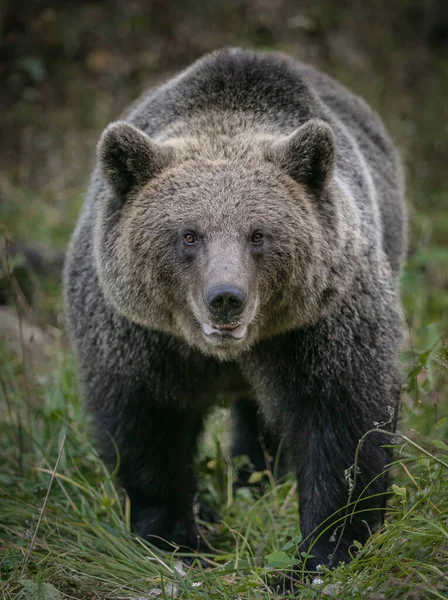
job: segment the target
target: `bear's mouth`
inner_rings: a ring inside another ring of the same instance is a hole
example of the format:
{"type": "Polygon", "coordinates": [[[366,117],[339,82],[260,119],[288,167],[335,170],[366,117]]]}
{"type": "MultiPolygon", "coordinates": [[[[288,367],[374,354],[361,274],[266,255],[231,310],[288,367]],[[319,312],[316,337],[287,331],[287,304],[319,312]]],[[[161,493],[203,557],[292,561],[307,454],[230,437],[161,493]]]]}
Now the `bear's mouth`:
{"type": "Polygon", "coordinates": [[[215,327],[208,323],[203,323],[203,331],[206,336],[216,336],[223,337],[232,338],[236,340],[242,340],[246,336],[247,330],[247,325],[242,324],[236,326],[226,325],[222,325],[215,327]]]}

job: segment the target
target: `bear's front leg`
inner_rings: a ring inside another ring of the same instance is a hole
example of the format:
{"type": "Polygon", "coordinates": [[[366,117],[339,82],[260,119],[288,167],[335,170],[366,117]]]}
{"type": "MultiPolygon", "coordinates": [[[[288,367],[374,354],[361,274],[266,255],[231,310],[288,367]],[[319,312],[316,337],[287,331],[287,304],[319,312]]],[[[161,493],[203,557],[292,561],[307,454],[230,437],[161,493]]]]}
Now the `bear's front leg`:
{"type": "Polygon", "coordinates": [[[202,418],[187,411],[172,411],[157,406],[151,416],[151,423],[146,425],[146,439],[142,449],[137,450],[129,458],[129,467],[120,469],[120,479],[131,500],[131,515],[133,528],[138,535],[163,549],[173,550],[173,545],[185,550],[198,551],[201,547],[201,540],[193,518],[193,503],[197,492],[194,470],[194,459],[197,440],[202,427],[202,418]]]}
{"type": "Polygon", "coordinates": [[[338,415],[336,410],[318,418],[317,414],[308,414],[301,424],[303,431],[290,440],[299,492],[299,511],[302,540],[300,548],[308,570],[315,570],[318,565],[337,566],[340,562],[349,563],[357,551],[355,541],[363,544],[383,519],[387,489],[387,473],[382,473],[391,459],[390,450],[383,448],[384,444],[390,444],[390,439],[378,433],[369,434],[361,444],[356,465],[355,460],[357,446],[363,433],[375,427],[367,416],[350,409],[350,414],[342,410],[338,415]]]}
{"type": "Polygon", "coordinates": [[[356,552],[355,541],[363,544],[383,518],[387,489],[387,475],[382,473],[391,459],[391,451],[383,446],[390,443],[389,436],[375,432],[364,439],[359,455],[355,474],[355,454],[359,442],[366,432],[375,428],[394,429],[399,396],[399,377],[395,356],[400,337],[395,320],[369,319],[348,311],[335,318],[323,320],[317,325],[280,336],[258,347],[244,362],[245,373],[259,392],[259,400],[267,421],[275,425],[282,438],[298,481],[300,523],[303,540],[300,551],[309,554],[305,566],[313,571],[319,564],[335,566],[341,561],[348,562],[356,552]]]}
{"type": "Polygon", "coordinates": [[[158,547],[169,550],[178,545],[184,550],[199,550],[200,538],[193,518],[193,503],[196,493],[196,485],[193,466],[197,442],[202,428],[203,415],[192,407],[186,408],[179,402],[180,407],[170,398],[154,397],[158,387],[140,383],[140,378],[130,379],[115,377],[109,373],[94,379],[91,383],[102,382],[96,390],[89,389],[89,408],[94,417],[102,456],[111,467],[118,463],[118,476],[131,501],[131,520],[134,531],[140,536],[158,547]]]}

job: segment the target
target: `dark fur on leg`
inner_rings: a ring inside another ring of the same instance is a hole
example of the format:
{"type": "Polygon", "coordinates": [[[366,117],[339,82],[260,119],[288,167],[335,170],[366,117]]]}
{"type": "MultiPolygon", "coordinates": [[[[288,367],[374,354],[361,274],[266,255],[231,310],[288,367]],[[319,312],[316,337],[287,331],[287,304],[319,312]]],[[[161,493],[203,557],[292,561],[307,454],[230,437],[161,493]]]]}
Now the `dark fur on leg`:
{"type": "Polygon", "coordinates": [[[393,348],[393,340],[400,340],[393,317],[388,321],[375,316],[375,311],[355,314],[342,306],[341,314],[306,329],[283,336],[270,345],[270,352],[278,357],[276,365],[262,357],[268,353],[261,348],[256,362],[247,362],[248,372],[257,386],[258,376],[273,383],[261,399],[266,417],[276,424],[282,435],[298,480],[300,521],[303,541],[300,551],[311,552],[306,567],[312,570],[319,564],[335,566],[341,561],[348,562],[354,549],[354,540],[363,544],[383,519],[387,488],[387,475],[381,475],[391,459],[391,450],[383,447],[391,442],[386,436],[375,432],[365,438],[359,452],[355,488],[351,491],[356,450],[363,435],[381,424],[385,429],[394,430],[399,396],[399,373],[394,362],[386,359],[393,348]],[[346,505],[350,498],[357,505],[347,512],[346,505]],[[347,346],[347,339],[352,339],[352,347],[347,346]]]}

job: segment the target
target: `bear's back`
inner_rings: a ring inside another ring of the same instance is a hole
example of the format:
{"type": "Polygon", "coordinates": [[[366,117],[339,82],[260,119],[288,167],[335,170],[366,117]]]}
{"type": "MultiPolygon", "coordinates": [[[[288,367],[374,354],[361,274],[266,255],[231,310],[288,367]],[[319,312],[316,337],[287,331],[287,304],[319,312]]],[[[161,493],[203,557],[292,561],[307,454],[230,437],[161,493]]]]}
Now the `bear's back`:
{"type": "Polygon", "coordinates": [[[190,119],[207,112],[243,112],[257,116],[260,121],[269,124],[276,124],[286,131],[295,129],[298,125],[314,117],[318,117],[322,111],[318,100],[298,70],[299,63],[284,55],[268,53],[264,54],[238,49],[228,49],[214,52],[197,61],[183,72],[163,85],[149,92],[130,112],[127,119],[150,135],[155,135],[179,120],[190,119]]]}

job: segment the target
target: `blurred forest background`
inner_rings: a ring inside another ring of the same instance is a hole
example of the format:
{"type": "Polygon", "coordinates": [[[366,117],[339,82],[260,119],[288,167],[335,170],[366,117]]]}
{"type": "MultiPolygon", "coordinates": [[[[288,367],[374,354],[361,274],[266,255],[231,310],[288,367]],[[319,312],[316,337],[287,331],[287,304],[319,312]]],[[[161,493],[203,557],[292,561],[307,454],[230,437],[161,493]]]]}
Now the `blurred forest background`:
{"type": "MultiPolygon", "coordinates": [[[[64,251],[81,206],[101,130],[151,85],[160,83],[204,53],[227,45],[283,51],[322,69],[360,95],[381,115],[400,150],[406,173],[410,228],[409,258],[402,280],[405,317],[410,337],[403,356],[404,375],[402,429],[427,449],[425,455],[411,457],[412,475],[405,465],[400,471],[402,487],[394,488],[395,516],[375,547],[380,561],[351,566],[336,580],[342,597],[371,598],[429,598],[425,590],[435,590],[434,597],[444,598],[442,588],[448,591],[448,495],[447,478],[436,455],[448,457],[448,31],[448,0],[0,0],[0,465],[0,581],[10,586],[5,598],[40,598],[29,578],[23,581],[30,541],[30,527],[34,527],[59,449],[63,430],[67,434],[66,457],[61,463],[65,479],[55,484],[34,548],[33,576],[69,592],[68,597],[98,598],[95,589],[144,591],[149,567],[158,582],[158,565],[147,561],[147,551],[132,543],[115,493],[86,437],[85,420],[77,393],[73,364],[64,340],[60,279],[64,251]],[[353,576],[369,582],[373,595],[352,596],[353,576]],[[29,595],[16,596],[19,589],[31,591],[29,595]]],[[[280,547],[296,514],[294,506],[272,512],[272,499],[255,507],[250,497],[231,505],[221,476],[228,471],[218,443],[201,464],[213,497],[224,506],[235,529],[250,518],[248,529],[259,556],[268,558],[280,547]],[[273,523],[266,534],[266,519],[273,523]]],[[[226,574],[219,570],[210,586],[227,585],[226,574]]],[[[236,576],[228,586],[253,584],[236,576]]],[[[54,588],[45,597],[60,600],[54,588]]],[[[227,543],[230,553],[236,548],[231,538],[227,543]]],[[[311,591],[307,597],[328,597],[311,591]]]]}
{"type": "MultiPolygon", "coordinates": [[[[19,279],[27,264],[35,273],[22,276],[22,284],[39,321],[55,323],[54,296],[43,293],[35,276],[42,270],[58,273],[61,256],[81,203],[101,130],[148,87],[162,81],[207,51],[233,45],[285,51],[323,69],[362,96],[379,112],[400,148],[406,169],[412,230],[410,258],[415,269],[410,284],[426,289],[417,319],[428,318],[428,310],[440,321],[445,310],[448,288],[448,179],[448,2],[441,0],[368,0],[359,3],[348,0],[134,0],[78,0],[4,0],[0,7],[0,184],[1,218],[10,237],[20,245],[11,247],[19,279]]],[[[8,302],[8,284],[3,271],[0,300],[8,302]]]]}

